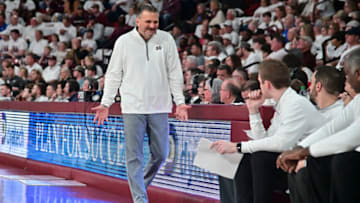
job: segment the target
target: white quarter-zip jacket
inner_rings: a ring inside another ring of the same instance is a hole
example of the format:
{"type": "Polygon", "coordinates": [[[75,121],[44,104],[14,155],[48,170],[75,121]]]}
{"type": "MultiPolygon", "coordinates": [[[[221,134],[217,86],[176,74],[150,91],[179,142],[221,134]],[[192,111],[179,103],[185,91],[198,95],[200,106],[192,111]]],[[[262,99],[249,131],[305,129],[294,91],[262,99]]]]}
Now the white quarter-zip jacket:
{"type": "Polygon", "coordinates": [[[101,104],[109,106],[114,102],[114,97],[117,93],[117,89],[120,88],[121,102],[122,113],[135,114],[170,113],[172,109],[172,96],[176,105],[185,103],[183,93],[183,75],[179,57],[174,39],[169,33],[159,30],[147,41],[144,40],[135,28],[130,32],[119,37],[116,41],[106,74],[104,93],[101,104]]]}

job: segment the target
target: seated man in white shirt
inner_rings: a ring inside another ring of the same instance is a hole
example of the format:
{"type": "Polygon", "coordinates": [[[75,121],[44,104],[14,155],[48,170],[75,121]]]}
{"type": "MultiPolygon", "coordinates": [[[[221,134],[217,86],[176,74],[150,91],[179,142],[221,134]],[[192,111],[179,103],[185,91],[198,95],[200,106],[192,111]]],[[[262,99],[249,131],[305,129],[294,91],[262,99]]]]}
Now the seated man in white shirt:
{"type": "Polygon", "coordinates": [[[254,51],[249,43],[245,42],[241,42],[241,43],[238,50],[237,51],[237,55],[240,56],[241,60],[242,66],[244,69],[249,75],[256,74],[258,71],[258,65],[262,60],[254,51]]]}
{"type": "Polygon", "coordinates": [[[299,160],[307,159],[308,160],[314,160],[309,163],[307,167],[313,188],[317,190],[318,198],[320,198],[325,202],[335,202],[339,203],[356,202],[360,202],[360,195],[357,187],[360,181],[360,152],[359,154],[360,138],[359,134],[360,130],[359,120],[360,108],[360,47],[350,52],[345,58],[344,68],[346,75],[346,79],[357,94],[354,98],[344,109],[342,113],[315,132],[299,143],[299,146],[290,151],[284,152],[278,157],[277,166],[290,173],[293,172],[299,160]],[[317,161],[318,170],[312,170],[312,163],[317,161]]]}
{"type": "Polygon", "coordinates": [[[24,55],[27,48],[27,44],[25,40],[21,37],[20,38],[20,34],[19,30],[15,29],[13,30],[11,30],[10,33],[11,37],[9,43],[9,55],[13,57],[14,58],[25,56],[24,55]]]}
{"type": "Polygon", "coordinates": [[[95,52],[97,48],[97,44],[95,40],[94,39],[94,31],[91,29],[87,29],[84,38],[83,36],[83,40],[81,42],[81,47],[87,50],[88,50],[89,53],[93,53],[95,52]]]}
{"type": "MultiPolygon", "coordinates": [[[[343,111],[344,105],[343,101],[339,97],[340,93],[344,92],[345,80],[345,74],[333,67],[323,66],[318,68],[313,75],[310,88],[310,99],[316,104],[319,109],[320,113],[329,121],[337,117],[343,111]]],[[[307,162],[303,160],[298,163],[295,173],[288,175],[291,203],[314,202],[318,195],[312,190],[310,177],[308,175],[308,170],[305,166],[310,164],[317,164],[312,162],[307,162]],[[312,197],[309,199],[307,198],[312,197]]],[[[321,201],[319,198],[319,202],[328,202],[326,201],[321,201]]]]}
{"type": "Polygon", "coordinates": [[[236,185],[235,193],[237,198],[242,202],[271,202],[273,189],[276,181],[280,181],[283,186],[286,187],[286,178],[285,173],[276,168],[275,162],[279,153],[291,149],[297,142],[313,132],[324,123],[324,118],[310,102],[306,98],[299,95],[289,87],[290,83],[290,75],[288,67],[282,62],[275,60],[266,60],[259,64],[259,80],[261,90],[256,90],[249,93],[248,98],[245,100],[248,107],[249,113],[251,132],[247,134],[253,140],[236,143],[225,141],[218,141],[213,143],[211,147],[216,149],[220,153],[244,153],[244,156],[239,166],[235,177],[236,185]],[[274,117],[272,118],[270,128],[265,131],[259,109],[266,99],[273,99],[276,101],[274,117]]]}
{"type": "Polygon", "coordinates": [[[29,49],[29,51],[33,53],[40,58],[40,57],[43,53],[44,52],[44,48],[48,45],[48,41],[44,39],[43,38],[43,32],[40,30],[36,30],[35,33],[35,39],[31,41],[29,49]]]}
{"type": "Polygon", "coordinates": [[[32,73],[30,72],[35,69],[40,71],[41,73],[43,69],[42,68],[36,61],[35,59],[35,55],[31,53],[27,53],[29,54],[26,54],[26,65],[25,67],[28,71],[28,73],[32,73]]]}
{"type": "Polygon", "coordinates": [[[57,63],[56,57],[55,55],[51,55],[48,59],[48,65],[44,70],[42,74],[43,77],[46,83],[56,82],[59,79],[61,67],[57,63]]]}
{"type": "Polygon", "coordinates": [[[282,60],[283,58],[287,53],[287,52],[284,48],[286,42],[284,37],[278,34],[274,34],[272,37],[271,44],[271,49],[272,53],[266,57],[268,58],[266,59],[273,59],[282,60]]]}

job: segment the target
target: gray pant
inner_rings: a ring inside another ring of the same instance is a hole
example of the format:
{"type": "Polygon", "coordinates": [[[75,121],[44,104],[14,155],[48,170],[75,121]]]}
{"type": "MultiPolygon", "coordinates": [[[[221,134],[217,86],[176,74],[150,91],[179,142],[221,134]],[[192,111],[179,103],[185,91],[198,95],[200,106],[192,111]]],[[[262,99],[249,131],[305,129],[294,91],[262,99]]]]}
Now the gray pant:
{"type": "Polygon", "coordinates": [[[148,201],[146,190],[155,176],[163,161],[167,158],[169,146],[169,139],[168,116],[167,112],[162,114],[123,114],[125,136],[126,154],[126,163],[128,180],[133,200],[136,203],[147,203],[148,201]],[[143,151],[143,147],[145,132],[149,137],[149,141],[150,157],[144,169],[142,168],[144,159],[143,151]]]}

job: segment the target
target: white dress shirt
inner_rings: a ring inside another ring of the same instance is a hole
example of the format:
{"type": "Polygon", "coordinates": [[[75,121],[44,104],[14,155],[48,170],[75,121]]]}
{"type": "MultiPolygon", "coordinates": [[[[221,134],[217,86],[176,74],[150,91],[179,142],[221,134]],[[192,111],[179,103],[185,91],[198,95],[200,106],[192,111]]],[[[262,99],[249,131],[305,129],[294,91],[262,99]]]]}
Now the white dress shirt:
{"type": "Polygon", "coordinates": [[[183,92],[183,75],[177,48],[174,39],[169,33],[159,30],[146,42],[140,35],[135,27],[132,31],[121,36],[116,40],[112,55],[109,63],[105,79],[105,84],[104,93],[101,104],[109,106],[114,102],[114,97],[117,93],[117,89],[120,88],[121,102],[122,113],[141,114],[164,113],[171,112],[173,104],[171,94],[176,105],[185,103],[183,92]]]}
{"type": "Polygon", "coordinates": [[[358,93],[353,100],[345,107],[342,113],[322,127],[317,131],[309,136],[307,139],[302,142],[300,146],[305,147],[309,145],[310,154],[314,157],[320,157],[351,151],[356,149],[356,151],[360,151],[359,147],[360,145],[360,117],[358,116],[360,113],[360,96],[358,93]]]}
{"type": "Polygon", "coordinates": [[[242,153],[251,153],[259,151],[278,152],[282,152],[291,149],[297,142],[313,132],[321,126],[325,121],[325,119],[313,105],[306,98],[299,95],[289,87],[282,95],[275,106],[275,112],[268,130],[264,128],[260,114],[249,114],[251,130],[251,133],[255,139],[246,142],[242,142],[242,153]]]}

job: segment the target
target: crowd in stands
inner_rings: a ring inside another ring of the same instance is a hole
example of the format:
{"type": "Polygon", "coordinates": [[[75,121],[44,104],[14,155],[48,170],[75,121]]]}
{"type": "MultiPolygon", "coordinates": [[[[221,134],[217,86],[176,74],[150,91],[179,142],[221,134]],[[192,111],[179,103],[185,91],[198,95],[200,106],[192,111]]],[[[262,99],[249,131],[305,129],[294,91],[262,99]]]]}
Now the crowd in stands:
{"type": "Polygon", "coordinates": [[[190,1],[170,0],[111,0],[107,1],[93,0],[86,1],[78,0],[62,0],[25,1],[16,0],[0,2],[0,27],[1,91],[0,100],[29,101],[99,101],[102,95],[105,73],[113,45],[118,37],[132,29],[135,25],[137,8],[142,3],[152,3],[160,12],[160,28],[169,31],[175,39],[183,67],[186,102],[190,104],[242,103],[247,91],[258,88],[257,78],[258,64],[265,59],[278,59],[286,63],[290,69],[292,82],[291,86],[299,93],[306,95],[308,84],[316,67],[327,65],[341,69],[343,63],[342,54],[359,46],[360,24],[360,3],[356,0],[335,1],[325,0],[279,0],[243,1],[194,0],[190,1]]]}

